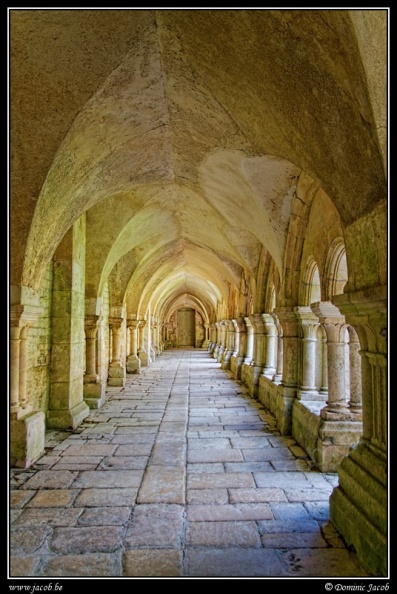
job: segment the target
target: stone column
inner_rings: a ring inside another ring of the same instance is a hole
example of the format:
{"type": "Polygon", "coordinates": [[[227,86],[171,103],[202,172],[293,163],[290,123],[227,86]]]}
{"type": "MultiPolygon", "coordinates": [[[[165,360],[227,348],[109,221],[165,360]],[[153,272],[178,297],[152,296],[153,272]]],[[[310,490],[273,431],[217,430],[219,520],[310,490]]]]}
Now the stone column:
{"type": "Polygon", "coordinates": [[[144,329],[148,321],[144,320],[140,320],[139,323],[139,345],[138,356],[140,360],[142,368],[149,365],[149,357],[147,352],[145,348],[145,342],[144,329]]]}
{"type": "Polygon", "coordinates": [[[254,346],[254,330],[249,317],[244,318],[247,330],[247,336],[246,347],[243,365],[250,365],[253,360],[254,346]]]}
{"type": "Polygon", "coordinates": [[[276,314],[273,313],[272,316],[274,320],[277,331],[277,345],[276,368],[275,373],[273,376],[272,381],[277,384],[280,384],[282,380],[283,368],[283,334],[282,327],[276,314]]]}
{"type": "Polygon", "coordinates": [[[300,322],[302,334],[302,346],[301,373],[300,382],[297,394],[298,399],[303,400],[317,400],[318,396],[318,392],[316,386],[316,358],[317,330],[319,326],[319,320],[312,311],[310,307],[296,307],[297,316],[300,322]]]}
{"type": "Polygon", "coordinates": [[[138,329],[141,322],[135,319],[127,319],[127,327],[130,333],[130,353],[127,358],[126,371],[130,374],[141,374],[141,362],[139,358],[137,353],[138,345],[138,329]]]}
{"type": "Polygon", "coordinates": [[[37,321],[42,312],[40,307],[16,304],[11,306],[10,313],[10,428],[9,451],[11,467],[29,468],[44,452],[45,440],[45,414],[41,411],[35,411],[28,401],[27,386],[27,341],[28,331],[32,324],[37,321]]]}
{"type": "Polygon", "coordinates": [[[361,346],[362,370],[361,378],[363,415],[362,432],[358,442],[355,447],[348,450],[338,469],[339,485],[334,490],[330,499],[330,512],[332,521],[348,545],[354,547],[359,559],[372,575],[381,576],[387,575],[388,547],[388,438],[387,433],[388,415],[387,346],[387,321],[388,293],[387,286],[383,285],[369,289],[348,292],[333,298],[334,303],[346,317],[346,321],[356,329],[361,346]]]}
{"type": "Polygon", "coordinates": [[[350,411],[356,415],[358,420],[362,420],[362,389],[361,366],[360,345],[358,336],[353,327],[349,327],[349,351],[350,383],[350,394],[349,403],[348,403],[350,411]]]}
{"type": "Polygon", "coordinates": [[[208,350],[209,348],[210,343],[209,334],[209,325],[208,323],[204,323],[205,336],[204,341],[201,348],[208,350]]]}
{"type": "Polygon", "coordinates": [[[153,318],[152,318],[149,331],[150,333],[150,348],[151,362],[155,361],[157,353],[158,353],[158,346],[156,342],[157,321],[153,318]]]}
{"type": "Polygon", "coordinates": [[[263,370],[264,360],[264,325],[261,313],[257,313],[249,316],[254,333],[253,356],[251,363],[251,380],[249,384],[250,394],[256,398],[258,394],[259,379],[263,370]]]}
{"type": "Polygon", "coordinates": [[[294,400],[297,396],[300,356],[301,339],[300,336],[300,325],[294,307],[279,306],[275,312],[282,326],[283,336],[283,374],[281,383],[278,389],[274,413],[276,417],[279,430],[284,435],[291,433],[292,423],[292,408],[294,400]]]}
{"type": "Polygon", "coordinates": [[[346,397],[347,392],[345,367],[346,341],[346,335],[347,327],[344,317],[334,305],[330,302],[319,302],[312,305],[312,310],[318,317],[327,335],[327,356],[328,378],[328,398],[326,407],[321,410],[321,417],[326,420],[347,420],[349,416],[346,397]]]}
{"type": "Polygon", "coordinates": [[[226,346],[222,357],[221,366],[222,369],[230,369],[230,363],[231,357],[233,353],[234,348],[235,332],[233,322],[230,320],[226,320],[225,323],[226,340],[225,338],[226,346]]]}
{"type": "Polygon", "coordinates": [[[327,339],[325,331],[321,326],[323,332],[322,343],[322,367],[321,382],[321,386],[319,392],[323,397],[328,397],[328,368],[327,345],[327,339]]]}
{"type": "Polygon", "coordinates": [[[231,358],[231,369],[236,379],[241,379],[241,367],[244,360],[245,338],[245,325],[243,316],[236,319],[232,320],[233,326],[234,324],[235,334],[234,350],[231,358]]]}
{"type": "Polygon", "coordinates": [[[226,348],[226,323],[223,319],[220,323],[220,347],[218,353],[217,359],[218,363],[221,363],[222,361],[223,354],[226,348]]]}
{"type": "Polygon", "coordinates": [[[215,347],[213,351],[213,358],[217,360],[218,360],[218,357],[219,351],[221,347],[221,333],[220,322],[216,322],[215,324],[216,330],[216,340],[215,347]]]}
{"type": "Polygon", "coordinates": [[[85,330],[86,303],[85,298],[85,216],[83,215],[74,224],[64,236],[54,255],[52,299],[51,378],[47,416],[47,427],[57,429],[75,429],[89,414],[89,408],[84,399],[84,375],[86,363],[85,358],[86,341],[85,330]]]}
{"type": "Polygon", "coordinates": [[[264,360],[263,375],[268,378],[272,380],[276,372],[275,361],[275,355],[277,336],[277,332],[273,317],[272,315],[267,313],[263,313],[262,318],[264,326],[265,338],[265,355],[264,360]]]}
{"type": "Polygon", "coordinates": [[[119,317],[109,317],[109,325],[111,329],[112,341],[112,361],[109,366],[108,379],[108,386],[119,386],[124,387],[126,379],[126,370],[121,360],[121,348],[122,330],[123,318],[119,317]]]}
{"type": "Polygon", "coordinates": [[[86,349],[86,368],[83,380],[84,384],[83,389],[84,400],[90,409],[98,409],[105,402],[106,386],[101,380],[97,372],[97,363],[96,359],[97,343],[97,337],[99,321],[99,316],[93,315],[91,316],[86,316],[85,321],[86,349]]]}

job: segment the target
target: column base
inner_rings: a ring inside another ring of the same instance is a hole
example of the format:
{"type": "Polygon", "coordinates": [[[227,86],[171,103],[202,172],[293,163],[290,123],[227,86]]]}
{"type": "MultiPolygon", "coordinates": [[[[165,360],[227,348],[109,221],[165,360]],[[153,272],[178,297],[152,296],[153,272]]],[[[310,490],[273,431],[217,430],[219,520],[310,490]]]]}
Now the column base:
{"type": "Polygon", "coordinates": [[[138,354],[141,364],[142,367],[146,367],[149,366],[150,362],[150,358],[147,352],[145,351],[140,351],[138,354]]]}
{"type": "Polygon", "coordinates": [[[366,444],[361,443],[346,456],[338,469],[339,481],[339,486],[335,488],[330,497],[330,514],[331,520],[349,546],[355,549],[359,561],[368,572],[375,576],[388,576],[388,548],[387,539],[388,531],[387,522],[388,504],[387,481],[387,463],[385,458],[372,451],[366,444]]]}
{"type": "Polygon", "coordinates": [[[109,364],[108,377],[107,384],[111,387],[124,387],[126,380],[126,372],[125,368],[118,362],[109,364]]]}
{"type": "Polygon", "coordinates": [[[204,340],[201,346],[202,349],[204,349],[208,350],[210,342],[209,340],[205,340],[205,342],[204,340]]]}
{"type": "Polygon", "coordinates": [[[362,423],[359,421],[327,421],[321,418],[318,432],[317,451],[317,458],[316,462],[321,472],[337,472],[342,460],[349,454],[350,448],[358,443],[362,433],[362,423]]]}
{"type": "Polygon", "coordinates": [[[243,361],[243,358],[238,356],[233,356],[233,354],[230,360],[230,368],[233,373],[235,378],[237,379],[241,379],[241,369],[243,361]]]}
{"type": "Polygon", "coordinates": [[[44,412],[34,412],[18,419],[12,419],[10,422],[10,463],[11,467],[24,468],[28,468],[44,453],[45,443],[45,416],[44,412]]]}
{"type": "Polygon", "coordinates": [[[297,396],[298,400],[305,401],[318,401],[325,402],[327,398],[327,395],[321,394],[315,389],[308,389],[302,388],[297,390],[297,396]]]}
{"type": "Polygon", "coordinates": [[[132,374],[140,374],[141,372],[141,361],[137,355],[130,355],[127,359],[126,369],[127,373],[132,374]]]}
{"type": "Polygon", "coordinates": [[[99,377],[98,380],[93,382],[88,382],[84,384],[83,391],[84,402],[87,404],[90,409],[99,409],[103,405],[105,401],[106,391],[106,384],[99,381],[99,377]]]}
{"type": "Polygon", "coordinates": [[[47,413],[47,424],[49,428],[60,429],[75,429],[89,414],[89,408],[85,402],[82,402],[71,409],[63,410],[49,410],[47,413]]]}
{"type": "Polygon", "coordinates": [[[278,386],[276,404],[275,402],[273,413],[276,418],[278,428],[282,435],[290,435],[292,431],[292,412],[293,404],[296,399],[296,387],[289,387],[282,384],[278,386]]]}

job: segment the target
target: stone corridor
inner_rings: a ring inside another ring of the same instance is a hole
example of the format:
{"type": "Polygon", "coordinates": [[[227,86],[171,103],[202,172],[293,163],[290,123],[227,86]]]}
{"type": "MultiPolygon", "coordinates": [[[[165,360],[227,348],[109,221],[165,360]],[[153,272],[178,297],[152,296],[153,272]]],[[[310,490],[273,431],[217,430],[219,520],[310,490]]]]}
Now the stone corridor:
{"type": "Polygon", "coordinates": [[[272,417],[259,402],[251,398],[246,387],[218,364],[206,350],[188,349],[166,351],[139,375],[128,375],[125,387],[107,387],[105,403],[100,410],[94,410],[76,430],[68,432],[46,431],[46,453],[29,469],[11,469],[10,514],[10,575],[44,577],[153,577],[157,576],[214,577],[296,577],[367,576],[329,521],[329,497],[338,480],[337,474],[318,472],[293,438],[281,436],[272,417]]]}

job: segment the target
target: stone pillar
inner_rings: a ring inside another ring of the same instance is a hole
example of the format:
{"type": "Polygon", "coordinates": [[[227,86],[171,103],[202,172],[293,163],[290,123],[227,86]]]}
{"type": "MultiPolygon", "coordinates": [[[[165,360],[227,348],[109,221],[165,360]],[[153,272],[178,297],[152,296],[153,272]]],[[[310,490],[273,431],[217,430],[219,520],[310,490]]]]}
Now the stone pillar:
{"type": "Polygon", "coordinates": [[[303,400],[318,400],[318,392],[316,386],[316,358],[317,330],[319,326],[318,318],[315,316],[310,307],[295,307],[297,316],[300,322],[302,334],[302,346],[301,369],[301,373],[299,386],[297,394],[298,399],[303,400]]]}
{"type": "Polygon", "coordinates": [[[277,401],[273,411],[277,420],[277,424],[281,434],[286,435],[291,433],[292,425],[292,408],[294,400],[297,395],[298,384],[301,340],[300,335],[300,325],[296,313],[295,308],[283,306],[277,308],[275,312],[281,324],[283,333],[283,373],[282,380],[277,393],[277,401]]]}
{"type": "Polygon", "coordinates": [[[261,313],[257,313],[249,316],[254,333],[253,356],[251,363],[251,372],[252,376],[251,381],[249,384],[250,393],[255,399],[258,395],[259,379],[263,370],[264,360],[264,325],[261,313]]]}
{"type": "Polygon", "coordinates": [[[276,371],[275,362],[275,357],[277,336],[277,332],[273,317],[272,315],[267,313],[263,313],[262,318],[264,326],[265,338],[265,355],[264,360],[263,375],[269,379],[273,379],[276,371]]]}
{"type": "Polygon", "coordinates": [[[32,324],[37,321],[42,312],[40,308],[31,305],[11,305],[10,314],[10,428],[9,451],[11,466],[23,468],[28,468],[43,454],[45,445],[45,414],[41,411],[35,411],[28,401],[27,390],[27,341],[28,331],[32,324]]]}
{"type": "Polygon", "coordinates": [[[119,386],[124,387],[126,380],[126,370],[121,360],[121,349],[122,331],[123,317],[109,317],[109,325],[111,329],[112,341],[112,360],[109,366],[108,379],[108,386],[119,386]]]}
{"type": "Polygon", "coordinates": [[[75,429],[89,414],[89,408],[84,400],[85,349],[86,348],[85,327],[86,304],[85,299],[85,216],[81,216],[74,224],[65,235],[58,246],[53,258],[52,323],[51,376],[51,380],[47,418],[47,426],[56,429],[75,429]]]}
{"type": "Polygon", "coordinates": [[[244,318],[246,324],[247,332],[246,348],[244,356],[244,360],[243,365],[250,365],[253,359],[254,347],[254,330],[249,317],[244,318]]]}
{"type": "Polygon", "coordinates": [[[363,430],[358,444],[347,452],[338,470],[339,484],[334,490],[330,499],[330,512],[332,521],[348,545],[354,547],[361,564],[374,576],[386,576],[388,572],[388,447],[387,430],[388,416],[387,347],[387,315],[388,293],[386,285],[360,291],[344,293],[333,298],[334,303],[346,317],[346,321],[355,328],[360,339],[362,364],[362,382],[363,430]]]}
{"type": "Polygon", "coordinates": [[[145,342],[144,329],[148,321],[144,320],[140,320],[138,329],[139,331],[139,345],[138,356],[140,360],[142,368],[149,365],[149,357],[147,352],[145,348],[145,342]]]}
{"type": "Polygon", "coordinates": [[[209,325],[208,323],[204,323],[205,336],[204,341],[201,348],[208,350],[209,350],[210,341],[209,332],[209,325]]]}
{"type": "Polygon", "coordinates": [[[153,317],[150,324],[149,334],[150,332],[150,350],[151,362],[155,361],[157,353],[158,353],[158,348],[156,340],[157,330],[157,322],[153,317]]]}
{"type": "Polygon", "coordinates": [[[138,329],[141,321],[134,319],[127,319],[127,327],[130,333],[130,352],[127,358],[126,369],[127,373],[132,374],[141,374],[141,362],[139,358],[137,353],[138,345],[138,329]]]}
{"type": "Polygon", "coordinates": [[[221,363],[222,361],[223,354],[226,348],[226,321],[222,320],[219,327],[220,331],[220,347],[218,351],[217,359],[218,363],[221,363]]]}
{"type": "Polygon", "coordinates": [[[327,345],[327,339],[325,331],[321,326],[323,334],[322,340],[322,359],[321,382],[321,386],[319,392],[323,397],[327,398],[328,394],[328,368],[327,345]]]}
{"type": "Polygon", "coordinates": [[[218,360],[218,357],[219,351],[221,347],[221,333],[220,322],[216,322],[215,324],[216,330],[216,341],[215,346],[213,352],[213,358],[217,360],[218,360]]]}
{"type": "Polygon", "coordinates": [[[86,316],[85,321],[86,349],[86,368],[83,380],[84,385],[83,390],[84,400],[90,409],[98,409],[105,402],[106,387],[105,383],[101,381],[101,379],[97,372],[97,363],[96,359],[97,345],[97,338],[99,318],[96,314],[91,316],[86,316]]]}
{"type": "Polygon", "coordinates": [[[272,316],[274,320],[277,332],[277,345],[276,368],[275,373],[273,376],[272,381],[277,384],[280,384],[282,380],[283,368],[283,334],[282,327],[276,314],[273,313],[272,316]]]}
{"type": "Polygon", "coordinates": [[[235,330],[234,350],[231,357],[231,369],[236,379],[241,379],[241,370],[242,364],[244,360],[245,340],[245,335],[246,335],[244,319],[243,317],[239,317],[236,319],[232,320],[233,325],[235,330]]]}
{"type": "Polygon", "coordinates": [[[226,344],[224,352],[222,357],[221,366],[222,369],[230,369],[230,362],[232,354],[233,354],[235,338],[235,331],[233,323],[230,319],[225,322],[225,327],[226,337],[225,342],[226,344]]]}
{"type": "Polygon", "coordinates": [[[358,416],[357,420],[362,420],[362,387],[361,366],[360,345],[358,336],[353,327],[349,327],[349,357],[350,375],[350,387],[349,408],[351,412],[358,416]]]}

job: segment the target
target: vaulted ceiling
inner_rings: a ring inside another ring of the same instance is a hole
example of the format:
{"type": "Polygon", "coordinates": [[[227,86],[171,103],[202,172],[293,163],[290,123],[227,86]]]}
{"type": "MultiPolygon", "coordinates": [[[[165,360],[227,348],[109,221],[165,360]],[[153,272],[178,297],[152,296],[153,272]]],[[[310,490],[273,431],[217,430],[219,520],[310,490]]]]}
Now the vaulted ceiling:
{"type": "Polygon", "coordinates": [[[229,287],[238,287],[242,272],[254,275],[263,249],[270,254],[282,278],[284,253],[294,191],[302,170],[320,185],[331,198],[345,226],[371,210],[380,198],[374,188],[384,188],[384,169],[377,138],[373,136],[374,121],[351,10],[266,10],[23,9],[10,11],[11,252],[12,256],[11,282],[38,290],[45,270],[64,234],[82,213],[86,213],[86,298],[95,298],[109,281],[112,304],[122,303],[125,297],[130,311],[166,311],[180,303],[190,303],[210,313],[228,295],[229,287]],[[366,167],[356,169],[357,157],[366,167]]]}

